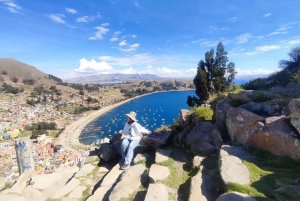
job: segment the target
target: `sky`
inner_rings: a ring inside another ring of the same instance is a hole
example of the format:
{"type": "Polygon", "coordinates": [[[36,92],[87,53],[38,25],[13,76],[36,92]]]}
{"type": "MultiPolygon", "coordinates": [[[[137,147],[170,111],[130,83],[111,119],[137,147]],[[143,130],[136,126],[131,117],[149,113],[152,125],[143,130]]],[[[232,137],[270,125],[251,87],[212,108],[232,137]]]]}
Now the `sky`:
{"type": "Polygon", "coordinates": [[[292,48],[300,45],[300,0],[212,0],[208,1],[202,0],[166,0],[160,1],[138,0],[96,0],[92,1],[72,0],[41,0],[37,1],[29,0],[0,0],[0,57],[5,58],[9,57],[31,65],[44,72],[65,79],[82,76],[113,73],[138,74],[150,73],[163,77],[195,77],[198,62],[204,58],[205,52],[212,48],[216,49],[217,42],[222,41],[228,54],[228,60],[234,62],[238,73],[236,78],[246,78],[258,76],[265,76],[279,70],[278,62],[283,59],[289,59],[287,54],[292,48]]]}

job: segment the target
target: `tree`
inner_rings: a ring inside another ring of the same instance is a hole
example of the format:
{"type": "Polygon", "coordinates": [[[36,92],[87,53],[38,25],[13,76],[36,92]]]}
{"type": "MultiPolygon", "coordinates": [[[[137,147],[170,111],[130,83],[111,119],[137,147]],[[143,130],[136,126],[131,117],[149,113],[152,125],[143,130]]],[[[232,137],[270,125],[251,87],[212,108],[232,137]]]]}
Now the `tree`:
{"type": "MultiPolygon", "coordinates": [[[[193,103],[198,105],[208,100],[211,95],[216,93],[223,92],[231,85],[236,74],[235,68],[235,64],[232,62],[228,62],[227,52],[222,42],[219,42],[217,46],[216,53],[215,53],[213,48],[205,53],[205,61],[201,60],[198,64],[197,73],[194,78],[193,82],[195,86],[196,90],[196,95],[199,97],[198,102],[195,98],[193,103]]],[[[191,97],[188,102],[192,103],[191,102],[191,97]]]]}
{"type": "Polygon", "coordinates": [[[283,60],[279,61],[279,67],[281,68],[285,68],[290,69],[299,68],[300,62],[300,46],[299,46],[292,48],[288,54],[290,58],[290,60],[283,60]]]}

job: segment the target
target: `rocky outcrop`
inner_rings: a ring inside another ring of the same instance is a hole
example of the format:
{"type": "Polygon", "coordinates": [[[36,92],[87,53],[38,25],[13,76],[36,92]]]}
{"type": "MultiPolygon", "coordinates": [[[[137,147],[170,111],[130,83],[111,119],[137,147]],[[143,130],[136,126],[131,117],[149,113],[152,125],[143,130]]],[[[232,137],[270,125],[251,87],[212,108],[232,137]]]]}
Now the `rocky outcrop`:
{"type": "Polygon", "coordinates": [[[145,172],[146,168],[143,164],[139,164],[131,167],[127,170],[122,173],[120,180],[113,189],[109,197],[109,201],[118,201],[122,199],[120,198],[126,198],[131,194],[138,190],[141,185],[141,184],[145,182],[145,172]]]}
{"type": "Polygon", "coordinates": [[[158,148],[166,143],[170,136],[170,129],[166,127],[165,126],[162,130],[158,131],[155,132],[145,136],[144,138],[143,136],[143,140],[145,144],[155,149],[159,149],[158,148]]]}
{"type": "Polygon", "coordinates": [[[169,171],[168,167],[154,164],[150,167],[149,174],[149,178],[151,183],[155,183],[159,180],[163,180],[167,178],[170,174],[170,169],[169,171]]]}
{"type": "Polygon", "coordinates": [[[291,123],[297,130],[299,135],[300,133],[300,99],[294,99],[292,100],[291,100],[289,104],[289,108],[291,112],[291,123]]]}
{"type": "Polygon", "coordinates": [[[235,101],[244,102],[242,103],[253,102],[262,102],[267,100],[271,100],[274,95],[271,92],[267,91],[260,91],[252,90],[248,90],[246,91],[242,91],[236,94],[234,93],[229,93],[228,97],[235,101]]]}
{"type": "Polygon", "coordinates": [[[227,114],[226,123],[229,135],[231,139],[235,144],[240,145],[244,145],[248,141],[251,129],[255,123],[259,122],[264,120],[264,118],[244,109],[240,108],[232,108],[228,110],[227,114]]]}
{"type": "Polygon", "coordinates": [[[148,187],[146,196],[144,201],[158,201],[156,200],[163,201],[169,201],[168,196],[168,192],[167,187],[163,184],[149,184],[149,187],[148,187]]]}
{"type": "Polygon", "coordinates": [[[264,118],[241,108],[233,108],[228,111],[227,116],[226,122],[231,139],[235,144],[242,145],[249,147],[251,146],[265,150],[279,156],[288,156],[294,159],[300,160],[300,142],[296,137],[297,135],[294,131],[288,120],[285,116],[272,117],[264,118]]]}
{"type": "Polygon", "coordinates": [[[109,161],[113,160],[116,156],[116,154],[117,154],[115,150],[110,143],[103,143],[102,145],[101,143],[98,153],[99,157],[105,161],[109,161]]]}
{"type": "Polygon", "coordinates": [[[246,194],[241,193],[237,192],[229,192],[231,193],[227,193],[220,196],[216,201],[256,201],[256,199],[246,194]]]}
{"type": "Polygon", "coordinates": [[[250,102],[245,104],[244,104],[240,106],[242,108],[254,113],[258,115],[267,116],[273,116],[280,115],[280,113],[279,112],[275,112],[277,111],[269,105],[265,104],[267,103],[262,103],[250,102]]]}
{"type": "Polygon", "coordinates": [[[180,118],[179,123],[182,127],[185,123],[186,119],[189,114],[190,111],[186,109],[181,109],[180,112],[180,118]]]}
{"type": "Polygon", "coordinates": [[[193,167],[196,168],[200,168],[201,164],[204,159],[204,157],[196,155],[193,159],[193,167]]]}
{"type": "Polygon", "coordinates": [[[216,105],[216,108],[214,112],[214,116],[216,121],[215,126],[217,127],[221,134],[223,138],[223,139],[227,137],[227,133],[228,133],[226,125],[226,115],[228,110],[232,107],[230,99],[225,99],[218,101],[216,105]]]}
{"type": "Polygon", "coordinates": [[[285,87],[281,86],[277,86],[270,89],[270,92],[274,94],[277,94],[281,96],[293,98],[298,98],[300,95],[300,84],[298,83],[290,83],[285,87]]]}
{"type": "Polygon", "coordinates": [[[237,183],[242,185],[245,184],[249,184],[250,182],[250,173],[246,165],[243,164],[241,158],[237,157],[228,153],[233,152],[237,152],[241,149],[240,148],[232,146],[232,147],[225,145],[221,147],[220,153],[219,166],[220,170],[220,174],[222,179],[225,184],[232,183],[237,183]],[[228,152],[228,150],[233,150],[228,152]]]}
{"type": "Polygon", "coordinates": [[[195,153],[197,152],[201,152],[206,153],[206,154],[215,152],[218,148],[220,148],[223,142],[221,135],[218,129],[210,122],[201,122],[197,124],[196,125],[187,136],[186,139],[186,143],[191,146],[191,150],[195,153]]]}
{"type": "Polygon", "coordinates": [[[189,201],[207,201],[206,197],[203,195],[202,190],[202,175],[200,171],[198,174],[191,178],[191,183],[189,191],[189,201]]]}
{"type": "Polygon", "coordinates": [[[155,161],[156,163],[163,162],[168,160],[171,153],[171,150],[162,149],[158,149],[156,150],[155,161]]]}

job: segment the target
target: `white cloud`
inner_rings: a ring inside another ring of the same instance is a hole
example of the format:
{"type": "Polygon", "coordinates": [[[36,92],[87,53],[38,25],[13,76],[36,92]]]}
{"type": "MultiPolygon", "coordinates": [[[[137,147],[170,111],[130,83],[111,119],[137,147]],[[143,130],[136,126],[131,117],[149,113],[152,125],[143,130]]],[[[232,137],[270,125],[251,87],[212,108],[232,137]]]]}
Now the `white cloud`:
{"type": "Polygon", "coordinates": [[[13,0],[0,0],[0,2],[6,6],[7,6],[7,8],[10,12],[15,13],[19,13],[20,9],[21,11],[22,9],[23,8],[15,3],[14,2],[13,0]]]}
{"type": "Polygon", "coordinates": [[[122,32],[120,31],[115,31],[114,34],[116,35],[118,35],[122,32]]]}
{"type": "Polygon", "coordinates": [[[225,27],[211,26],[209,26],[209,30],[211,30],[209,32],[211,33],[217,31],[223,31],[229,29],[225,27]]]}
{"type": "Polygon", "coordinates": [[[89,38],[91,40],[96,40],[103,39],[103,35],[105,35],[109,30],[109,29],[99,26],[98,26],[94,28],[98,31],[94,34],[96,35],[89,38]]]}
{"type": "Polygon", "coordinates": [[[251,70],[244,70],[240,68],[238,68],[236,69],[238,73],[237,73],[236,77],[250,76],[259,75],[268,75],[274,71],[272,71],[268,70],[259,68],[251,70]]]}
{"type": "Polygon", "coordinates": [[[65,8],[66,12],[72,14],[76,14],[77,12],[78,11],[72,8],[65,8]]]}
{"type": "Polygon", "coordinates": [[[247,42],[252,36],[250,33],[245,33],[247,34],[243,34],[236,37],[236,43],[239,44],[243,44],[247,42]]]}
{"type": "Polygon", "coordinates": [[[268,13],[264,15],[264,17],[268,17],[271,16],[271,13],[268,13]]]}
{"type": "Polygon", "coordinates": [[[285,31],[292,28],[294,26],[291,26],[295,23],[287,23],[289,24],[282,25],[276,30],[279,31],[285,31]]]}
{"type": "Polygon", "coordinates": [[[102,23],[101,26],[105,27],[109,25],[109,23],[102,23]]]}
{"type": "Polygon", "coordinates": [[[250,56],[256,55],[260,52],[252,51],[254,52],[246,52],[245,55],[250,56]]]}
{"type": "Polygon", "coordinates": [[[273,50],[278,49],[281,47],[277,45],[270,45],[268,46],[260,46],[255,49],[256,51],[261,52],[267,52],[273,50]]]}
{"type": "Polygon", "coordinates": [[[233,17],[229,19],[229,22],[235,22],[237,19],[237,17],[233,17]]]}
{"type": "Polygon", "coordinates": [[[129,46],[128,47],[127,49],[121,48],[120,50],[124,52],[131,52],[137,50],[137,48],[141,45],[137,43],[136,43],[134,44],[133,44],[129,46]]]}
{"type": "Polygon", "coordinates": [[[184,70],[188,73],[193,73],[193,75],[195,75],[197,71],[197,69],[195,68],[192,68],[184,70]]]}
{"type": "Polygon", "coordinates": [[[159,74],[166,75],[167,73],[169,77],[170,74],[182,74],[182,71],[180,70],[174,70],[169,68],[163,67],[161,68],[157,68],[158,75],[159,74]]]}
{"type": "Polygon", "coordinates": [[[148,69],[152,69],[152,67],[153,66],[149,65],[145,68],[148,69]]]}
{"type": "Polygon", "coordinates": [[[66,17],[62,14],[52,14],[48,16],[48,17],[54,21],[54,22],[62,24],[66,24],[66,23],[62,18],[66,17]]]}
{"type": "Polygon", "coordinates": [[[94,20],[95,19],[103,17],[99,14],[101,13],[97,13],[97,15],[93,16],[84,16],[77,18],[76,22],[77,21],[78,22],[87,23],[94,20]]]}
{"type": "Polygon", "coordinates": [[[139,5],[137,1],[135,1],[134,5],[137,7],[139,7],[139,5]]]}
{"type": "Polygon", "coordinates": [[[138,65],[136,66],[143,65],[150,65],[156,62],[157,62],[157,58],[152,55],[148,54],[132,54],[134,55],[123,57],[104,56],[101,56],[97,58],[102,61],[106,61],[108,63],[113,66],[131,66],[138,65]]]}
{"type": "Polygon", "coordinates": [[[120,73],[125,74],[134,74],[139,73],[137,71],[132,68],[129,68],[119,71],[120,73]]]}
{"type": "Polygon", "coordinates": [[[132,35],[131,37],[133,38],[137,38],[137,35],[132,35]]]}
{"type": "Polygon", "coordinates": [[[128,45],[126,42],[126,40],[124,40],[120,42],[119,45],[120,46],[124,46],[128,45]]]}
{"type": "Polygon", "coordinates": [[[78,62],[80,62],[80,66],[74,70],[76,71],[75,72],[83,73],[88,74],[96,73],[99,74],[106,74],[111,73],[114,71],[112,67],[104,61],[98,62],[93,59],[90,61],[84,58],[83,58],[78,62]]]}
{"type": "Polygon", "coordinates": [[[114,37],[111,38],[110,41],[118,41],[118,38],[114,36],[114,37]]]}

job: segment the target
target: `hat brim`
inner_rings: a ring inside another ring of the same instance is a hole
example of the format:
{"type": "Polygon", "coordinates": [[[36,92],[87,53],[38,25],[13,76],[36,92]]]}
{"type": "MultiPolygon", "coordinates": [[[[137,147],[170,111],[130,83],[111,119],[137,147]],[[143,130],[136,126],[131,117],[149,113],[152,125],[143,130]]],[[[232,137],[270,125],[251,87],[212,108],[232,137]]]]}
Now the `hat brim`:
{"type": "Polygon", "coordinates": [[[136,118],[130,114],[125,114],[125,115],[134,121],[136,121],[136,118]]]}

